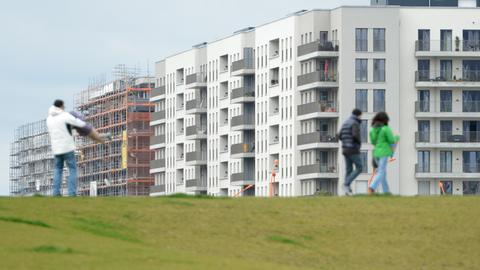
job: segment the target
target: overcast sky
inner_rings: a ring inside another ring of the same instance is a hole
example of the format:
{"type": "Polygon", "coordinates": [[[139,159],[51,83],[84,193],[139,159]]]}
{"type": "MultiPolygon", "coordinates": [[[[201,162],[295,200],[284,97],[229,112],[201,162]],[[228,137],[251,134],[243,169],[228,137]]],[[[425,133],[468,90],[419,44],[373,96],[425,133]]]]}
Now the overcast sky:
{"type": "Polygon", "coordinates": [[[63,98],[67,103],[67,107],[71,108],[74,94],[85,88],[91,78],[104,74],[109,76],[113,67],[118,64],[141,67],[145,73],[148,67],[153,75],[154,62],[176,52],[181,51],[201,42],[214,40],[248,26],[255,26],[303,9],[324,8],[332,8],[343,5],[368,5],[370,0],[231,0],[180,0],[170,1],[138,0],[134,1],[118,0],[59,0],[27,1],[3,1],[0,11],[0,80],[2,127],[0,133],[0,195],[8,195],[9,161],[9,146],[13,138],[14,129],[25,123],[40,120],[46,117],[47,109],[55,98],[63,98]]]}

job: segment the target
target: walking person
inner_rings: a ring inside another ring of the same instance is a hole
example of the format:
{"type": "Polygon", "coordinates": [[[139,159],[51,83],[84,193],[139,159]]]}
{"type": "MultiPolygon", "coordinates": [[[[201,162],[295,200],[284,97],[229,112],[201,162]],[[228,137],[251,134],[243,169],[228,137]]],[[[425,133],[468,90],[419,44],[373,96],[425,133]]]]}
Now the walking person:
{"type": "Polygon", "coordinates": [[[88,127],[87,123],[67,112],[65,112],[64,102],[61,100],[56,100],[53,105],[49,109],[49,114],[46,121],[50,137],[52,151],[54,155],[53,196],[61,196],[60,192],[64,163],[66,163],[69,170],[68,187],[68,196],[76,196],[77,167],[75,153],[75,143],[71,131],[68,126],[82,129],[88,127]]]}
{"type": "Polygon", "coordinates": [[[369,187],[369,192],[373,194],[381,183],[383,192],[388,194],[390,192],[387,180],[387,166],[389,158],[393,156],[396,145],[399,140],[399,136],[395,136],[389,126],[389,118],[387,112],[378,112],[372,120],[372,127],[370,133],[370,138],[371,142],[374,147],[373,156],[378,167],[374,178],[369,187]]]}
{"type": "Polygon", "coordinates": [[[342,153],[345,159],[346,169],[345,181],[343,187],[344,194],[348,196],[354,195],[351,188],[352,183],[355,179],[361,173],[363,168],[361,159],[360,155],[361,141],[361,137],[360,128],[362,111],[358,109],[354,109],[351,116],[343,123],[340,131],[338,136],[342,143],[342,153]],[[355,165],[355,170],[352,169],[355,165]]]}

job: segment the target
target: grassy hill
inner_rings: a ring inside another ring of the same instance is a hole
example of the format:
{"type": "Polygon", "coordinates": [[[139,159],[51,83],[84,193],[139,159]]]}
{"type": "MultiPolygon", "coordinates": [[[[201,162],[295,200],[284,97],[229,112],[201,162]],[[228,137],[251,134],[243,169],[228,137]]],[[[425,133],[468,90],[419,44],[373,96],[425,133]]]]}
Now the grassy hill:
{"type": "Polygon", "coordinates": [[[0,199],[0,268],[5,269],[288,269],[480,269],[480,198],[470,197],[413,198],[385,197],[326,198],[318,197],[287,199],[260,199],[256,198],[232,199],[189,198],[179,196],[166,198],[39,198],[0,199]]]}

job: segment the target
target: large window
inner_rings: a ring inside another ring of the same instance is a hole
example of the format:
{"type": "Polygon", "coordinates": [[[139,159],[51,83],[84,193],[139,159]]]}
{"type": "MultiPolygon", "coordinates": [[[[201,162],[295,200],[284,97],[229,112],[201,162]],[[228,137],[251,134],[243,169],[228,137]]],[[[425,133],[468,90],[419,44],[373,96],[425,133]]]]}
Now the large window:
{"type": "Polygon", "coordinates": [[[368,60],[366,59],[356,59],[355,62],[355,76],[356,82],[367,82],[368,80],[368,60]]]}
{"type": "Polygon", "coordinates": [[[452,60],[440,60],[440,78],[445,81],[451,81],[452,79],[452,60]]]}
{"type": "Polygon", "coordinates": [[[451,173],[452,171],[452,151],[440,151],[440,172],[445,173],[451,173]]]}
{"type": "Polygon", "coordinates": [[[463,99],[463,112],[480,112],[480,91],[477,91],[474,90],[470,91],[463,91],[462,95],[463,99]]]}
{"type": "Polygon", "coordinates": [[[418,151],[417,156],[418,162],[416,170],[417,172],[422,173],[430,172],[430,151],[418,151]]]}
{"type": "Polygon", "coordinates": [[[428,120],[418,120],[418,132],[416,141],[419,142],[430,142],[430,121],[428,120]]]}
{"type": "Polygon", "coordinates": [[[452,112],[452,91],[450,90],[441,90],[440,93],[440,112],[452,112]]]}
{"type": "Polygon", "coordinates": [[[480,152],[478,151],[464,151],[463,154],[463,172],[466,173],[479,173],[480,171],[480,152]]]}
{"type": "Polygon", "coordinates": [[[440,46],[440,50],[443,51],[452,51],[452,30],[441,30],[440,36],[441,36],[440,46]]]}
{"type": "Polygon", "coordinates": [[[430,79],[430,61],[427,59],[421,59],[423,60],[418,60],[417,65],[418,70],[417,73],[416,80],[419,81],[429,81],[430,79]]]}
{"type": "Polygon", "coordinates": [[[362,164],[362,173],[368,173],[368,151],[361,151],[360,156],[362,164]]]}
{"type": "Polygon", "coordinates": [[[480,60],[463,60],[463,80],[467,81],[478,82],[480,81],[480,60]]]}
{"type": "Polygon", "coordinates": [[[452,136],[453,124],[452,120],[441,120],[440,123],[440,138],[441,142],[448,142],[452,141],[452,136]]]}
{"type": "Polygon", "coordinates": [[[368,51],[368,29],[366,28],[356,28],[356,51],[359,52],[364,52],[368,51]]]}
{"type": "Polygon", "coordinates": [[[366,120],[362,120],[360,125],[360,129],[361,139],[362,143],[367,143],[368,141],[368,121],[366,120]]]}
{"type": "Polygon", "coordinates": [[[419,29],[418,32],[418,37],[417,48],[415,48],[419,51],[429,51],[430,49],[430,30],[428,29],[419,29]]]}
{"type": "Polygon", "coordinates": [[[355,97],[356,108],[361,110],[363,112],[367,112],[368,110],[368,93],[367,89],[357,89],[356,92],[356,99],[355,97]]]}
{"type": "Polygon", "coordinates": [[[416,107],[417,112],[430,112],[430,91],[428,90],[419,90],[418,93],[418,102],[417,109],[416,107]]]}
{"type": "Polygon", "coordinates": [[[464,181],[463,184],[463,195],[480,195],[480,181],[464,181]]]}
{"type": "Polygon", "coordinates": [[[373,66],[373,76],[374,74],[373,81],[376,82],[384,82],[385,80],[385,59],[374,59],[373,66]]]}
{"type": "Polygon", "coordinates": [[[480,121],[476,120],[470,120],[466,121],[463,121],[463,132],[464,138],[466,142],[480,142],[480,121]]]}
{"type": "Polygon", "coordinates": [[[373,111],[376,112],[381,112],[385,111],[385,90],[383,89],[374,89],[373,92],[373,111]]]}
{"type": "Polygon", "coordinates": [[[385,50],[385,29],[383,28],[374,28],[373,31],[373,40],[374,38],[373,46],[373,50],[377,52],[384,52],[385,50]]]}
{"type": "Polygon", "coordinates": [[[466,51],[480,51],[480,30],[463,30],[463,50],[466,51]]]}

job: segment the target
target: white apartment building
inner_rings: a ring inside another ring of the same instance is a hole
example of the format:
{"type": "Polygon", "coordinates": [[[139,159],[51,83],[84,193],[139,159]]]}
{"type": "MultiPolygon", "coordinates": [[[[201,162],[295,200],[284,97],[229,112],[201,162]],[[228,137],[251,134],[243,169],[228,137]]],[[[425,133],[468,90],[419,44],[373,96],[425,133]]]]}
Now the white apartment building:
{"type": "Polygon", "coordinates": [[[480,18],[480,9],[465,7],[418,7],[374,5],[370,6],[345,6],[330,10],[301,11],[261,26],[243,29],[224,39],[198,45],[189,50],[166,58],[156,63],[156,87],[150,100],[157,105],[150,124],[156,130],[150,147],[156,151],[151,170],[156,179],[150,195],[165,195],[177,193],[206,194],[217,196],[269,196],[270,192],[281,197],[313,195],[318,192],[338,194],[345,175],[344,161],[336,134],[342,122],[348,118],[353,108],[364,110],[361,132],[364,142],[362,148],[363,172],[353,184],[354,193],[366,193],[368,180],[373,172],[371,165],[373,147],[367,141],[372,118],[378,111],[388,111],[392,129],[402,137],[396,155],[397,161],[388,165],[388,181],[393,194],[410,195],[434,195],[442,193],[438,183],[443,182],[445,194],[480,194],[480,18]],[[271,189],[270,183],[273,170],[276,175],[271,189]]]}

